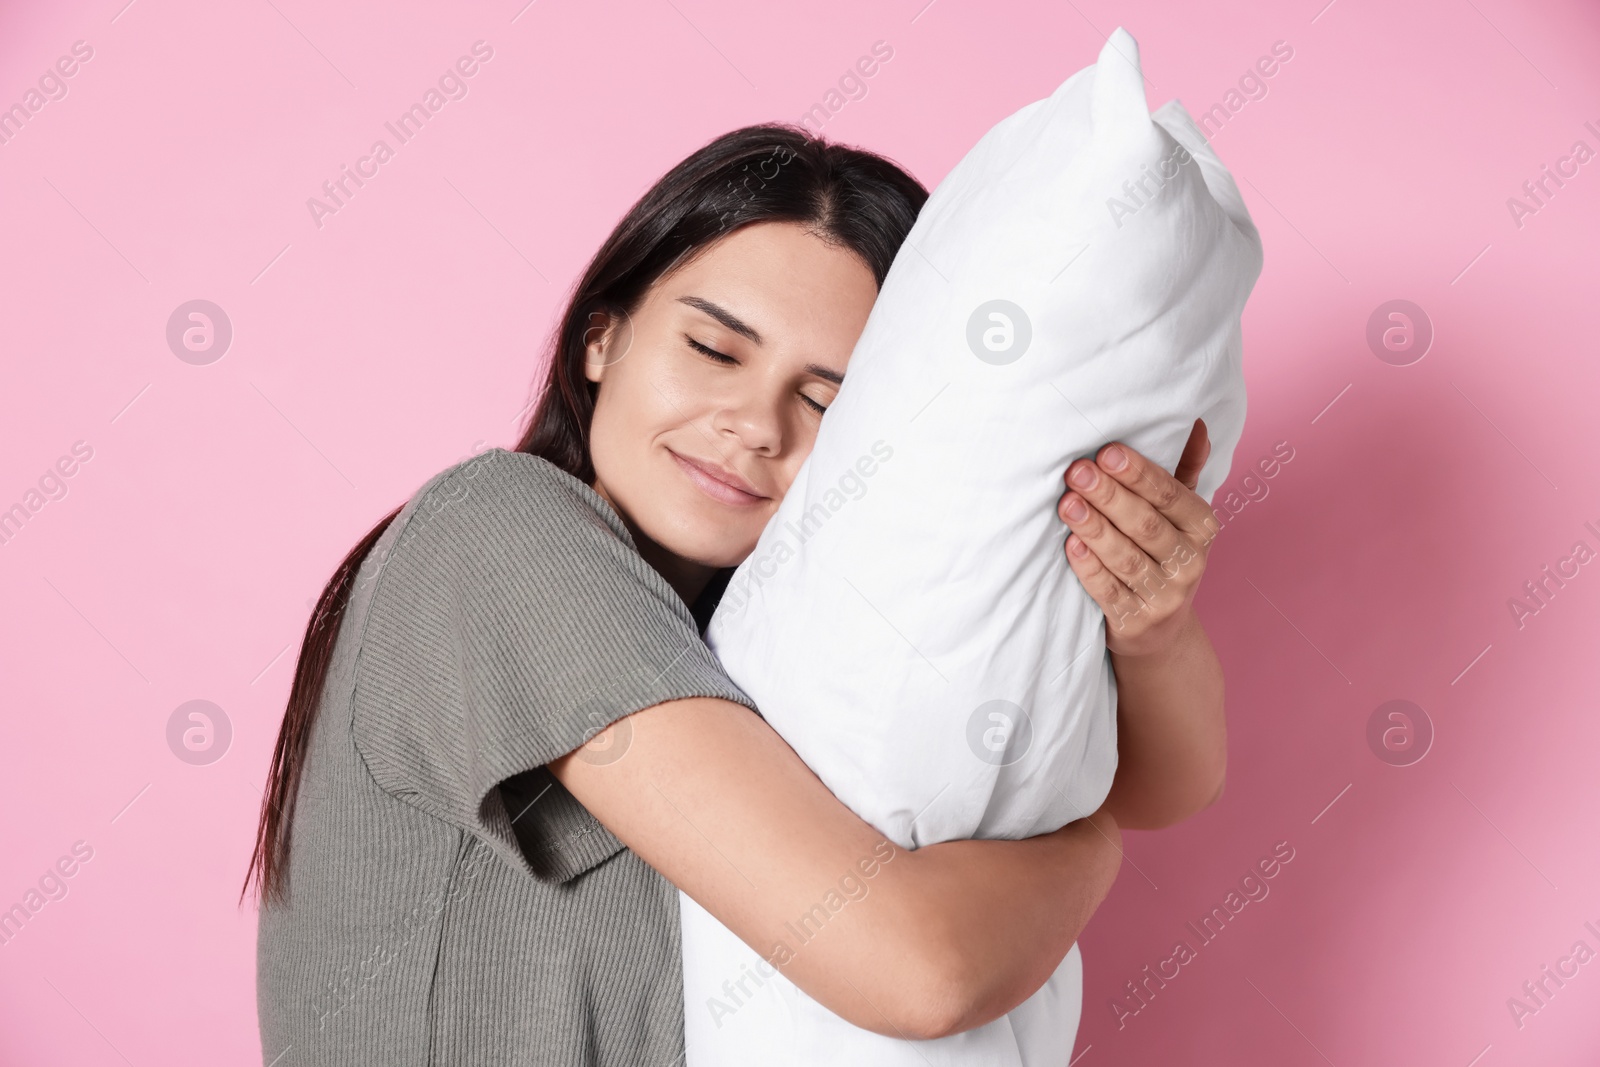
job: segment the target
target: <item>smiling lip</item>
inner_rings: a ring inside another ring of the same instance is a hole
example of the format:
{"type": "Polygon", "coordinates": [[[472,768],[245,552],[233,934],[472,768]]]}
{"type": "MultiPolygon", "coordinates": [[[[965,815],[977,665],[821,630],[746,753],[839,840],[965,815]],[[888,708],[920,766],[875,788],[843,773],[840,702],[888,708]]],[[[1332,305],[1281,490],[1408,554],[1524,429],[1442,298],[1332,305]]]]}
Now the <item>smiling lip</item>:
{"type": "Polygon", "coordinates": [[[707,461],[691,460],[668,449],[669,453],[695,484],[705,493],[720,502],[735,505],[750,505],[766,499],[735,473],[707,461]]]}

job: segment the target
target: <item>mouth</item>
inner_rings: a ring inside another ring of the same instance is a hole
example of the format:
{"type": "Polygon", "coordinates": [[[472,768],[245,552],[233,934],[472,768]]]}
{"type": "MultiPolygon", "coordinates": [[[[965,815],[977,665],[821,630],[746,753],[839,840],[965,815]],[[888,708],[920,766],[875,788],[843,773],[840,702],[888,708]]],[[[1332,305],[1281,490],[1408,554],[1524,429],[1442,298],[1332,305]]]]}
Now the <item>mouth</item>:
{"type": "Polygon", "coordinates": [[[680,455],[670,449],[666,449],[677,464],[697,487],[708,496],[722,503],[734,506],[750,506],[762,503],[769,498],[754,492],[736,475],[719,468],[710,467],[680,455]]]}

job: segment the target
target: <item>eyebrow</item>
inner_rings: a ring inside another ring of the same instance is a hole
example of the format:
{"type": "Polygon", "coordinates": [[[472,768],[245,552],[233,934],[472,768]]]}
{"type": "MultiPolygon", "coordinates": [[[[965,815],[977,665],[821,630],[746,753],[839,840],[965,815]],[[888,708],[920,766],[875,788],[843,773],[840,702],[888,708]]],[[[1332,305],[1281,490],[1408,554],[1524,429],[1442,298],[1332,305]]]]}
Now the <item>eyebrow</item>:
{"type": "Polygon", "coordinates": [[[690,295],[679,298],[679,302],[695,308],[715,319],[727,328],[758,345],[765,343],[758,331],[718,304],[700,297],[690,295]]]}
{"type": "MultiPolygon", "coordinates": [[[[758,346],[764,343],[759,332],[722,306],[700,297],[690,295],[678,298],[678,301],[701,311],[716,320],[728,329],[746,338],[758,346]]],[[[817,363],[811,363],[804,368],[807,372],[837,385],[842,385],[843,375],[833,369],[817,363]]]]}

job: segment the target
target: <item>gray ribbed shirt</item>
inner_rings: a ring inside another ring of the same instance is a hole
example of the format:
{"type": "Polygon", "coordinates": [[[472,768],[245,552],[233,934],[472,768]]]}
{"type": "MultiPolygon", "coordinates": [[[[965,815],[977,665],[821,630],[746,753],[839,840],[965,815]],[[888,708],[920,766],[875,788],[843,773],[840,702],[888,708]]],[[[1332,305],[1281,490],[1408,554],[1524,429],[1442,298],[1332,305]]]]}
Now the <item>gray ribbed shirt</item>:
{"type": "Polygon", "coordinates": [[[542,458],[496,448],[440,472],[414,495],[361,564],[335,646],[293,813],[287,904],[262,907],[259,924],[257,996],[264,1064],[303,1065],[670,1065],[681,1061],[684,1035],[677,890],[600,825],[544,768],[618,718],[670,699],[707,695],[755,706],[722,671],[681,598],[639,555],[627,527],[597,491],[542,458]]]}

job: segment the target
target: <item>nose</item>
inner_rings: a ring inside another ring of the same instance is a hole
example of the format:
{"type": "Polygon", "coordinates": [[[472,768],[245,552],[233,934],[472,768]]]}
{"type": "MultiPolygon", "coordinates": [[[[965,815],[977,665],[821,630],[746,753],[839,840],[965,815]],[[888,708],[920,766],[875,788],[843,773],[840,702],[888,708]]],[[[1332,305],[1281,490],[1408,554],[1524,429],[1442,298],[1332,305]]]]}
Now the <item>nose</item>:
{"type": "Polygon", "coordinates": [[[713,414],[712,428],[719,441],[731,436],[737,439],[738,445],[751,451],[775,456],[781,448],[783,437],[782,417],[779,410],[779,398],[770,394],[768,389],[742,391],[722,398],[713,414]]]}

